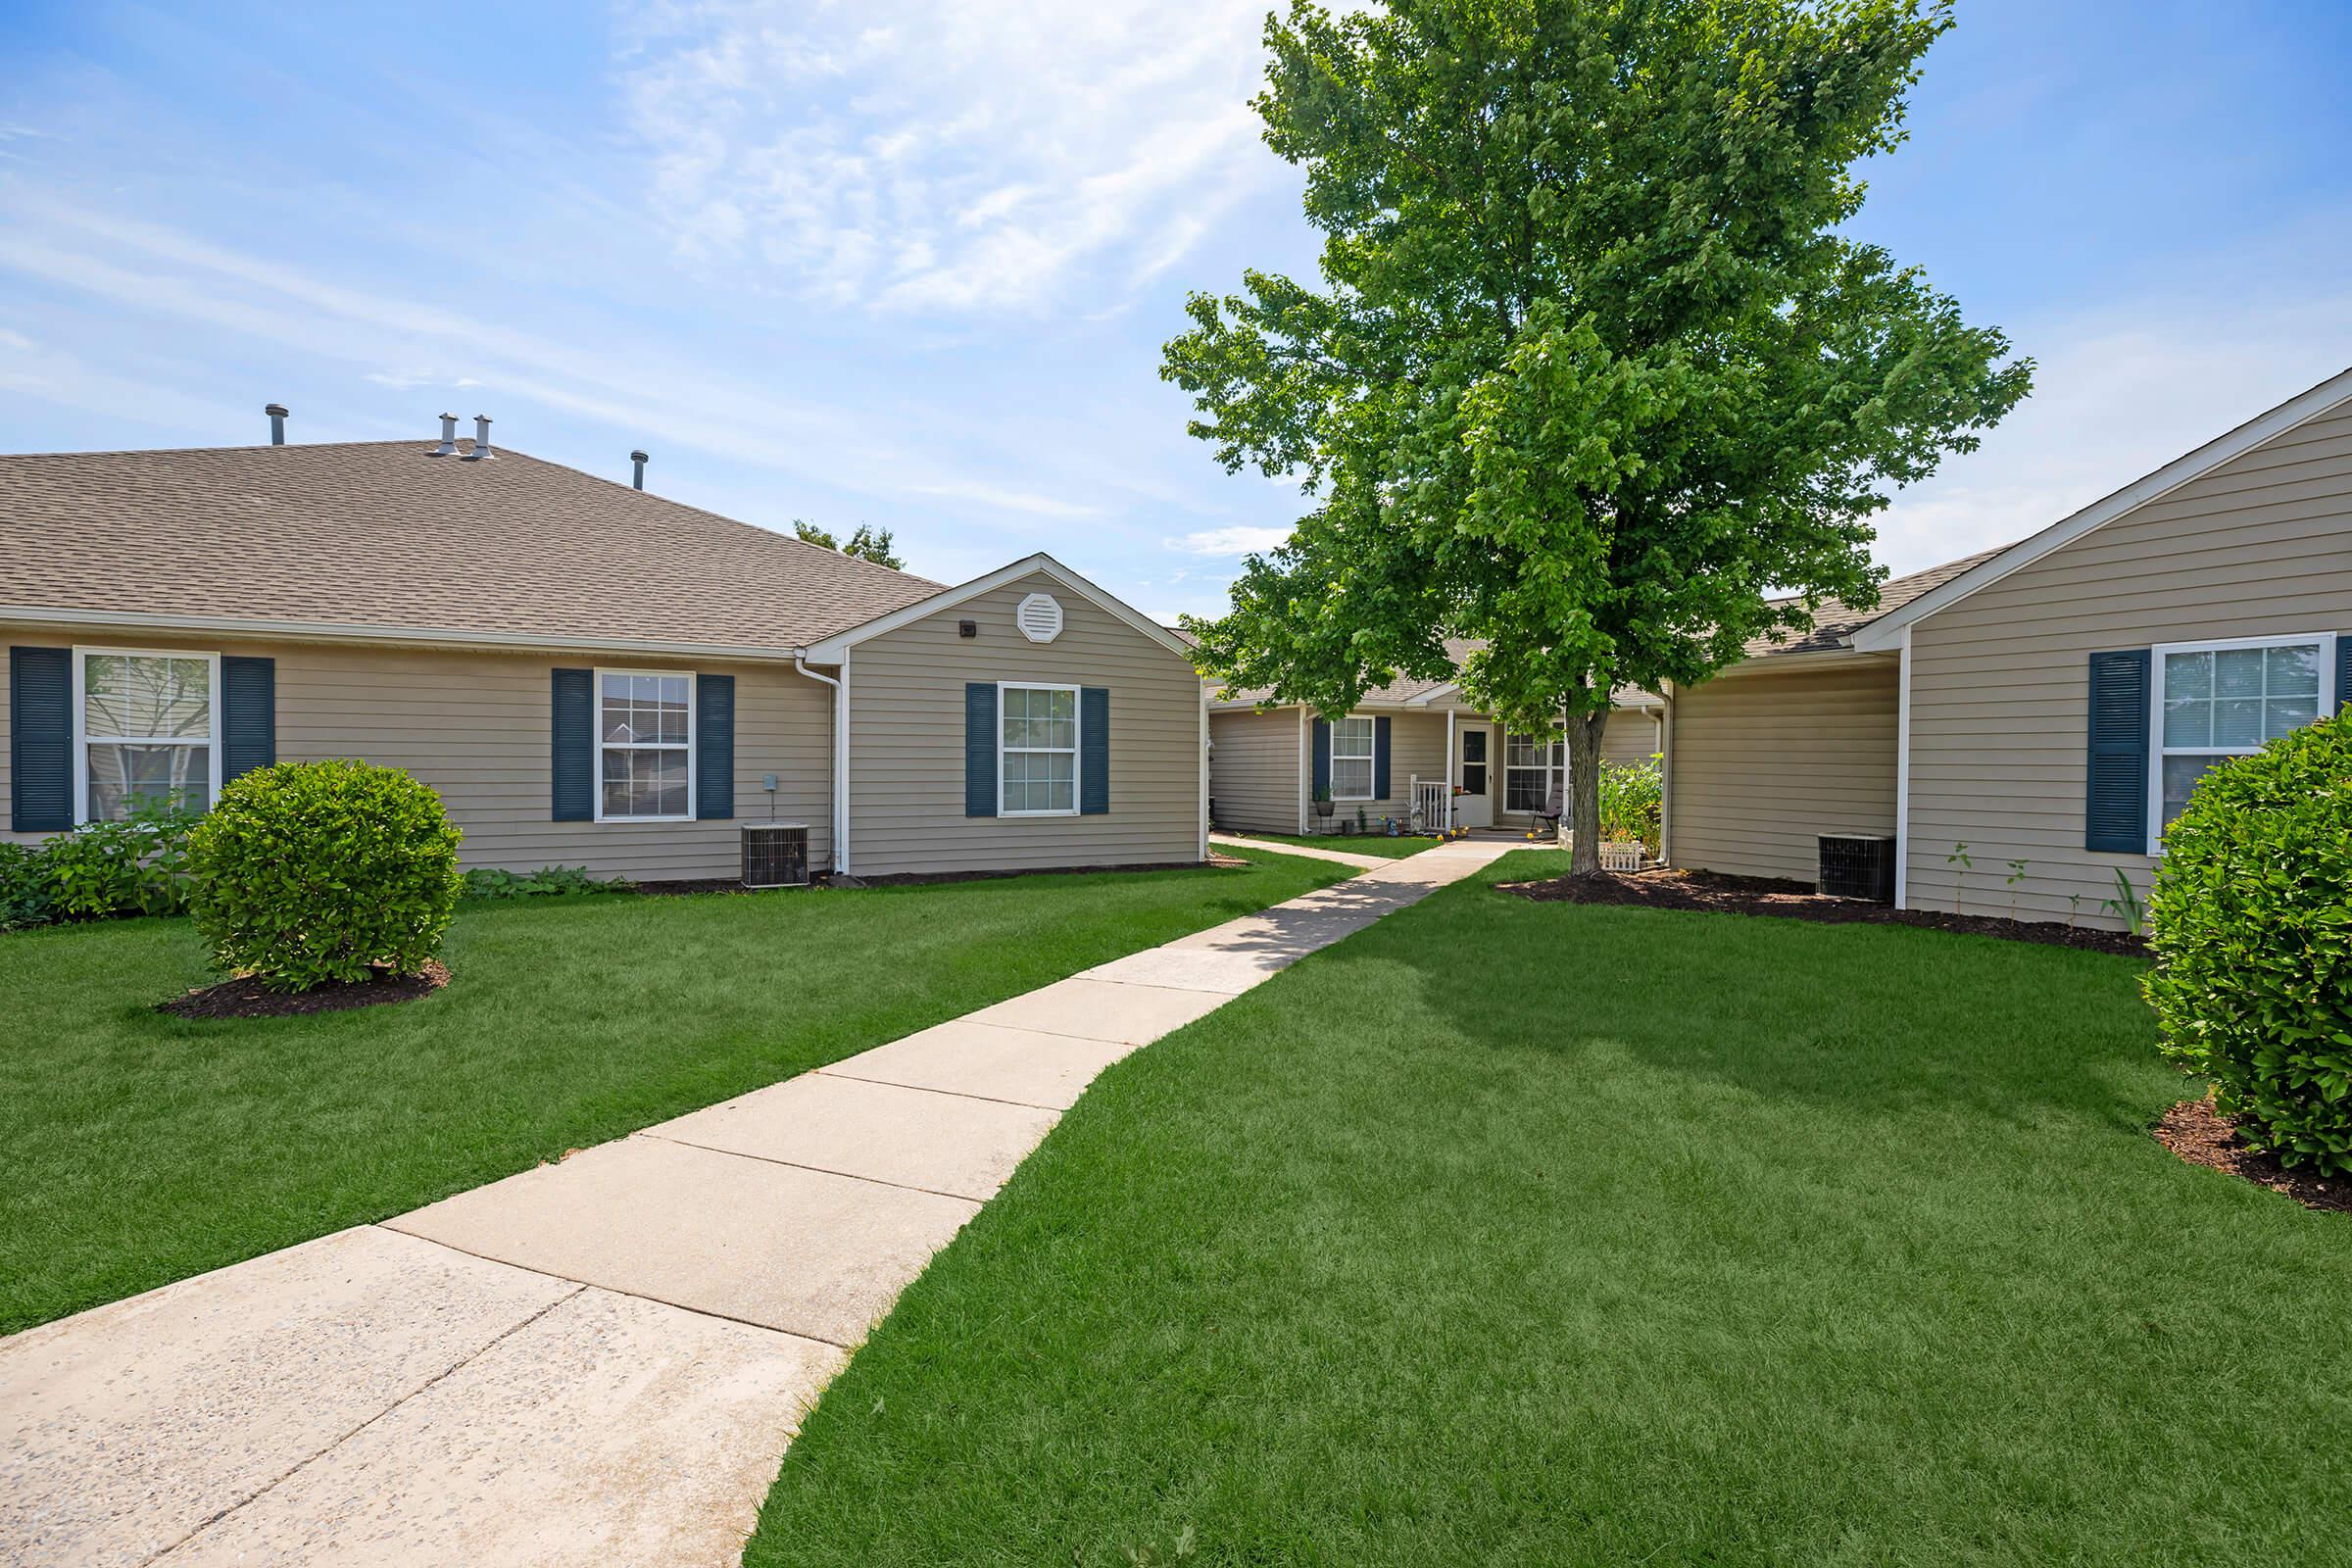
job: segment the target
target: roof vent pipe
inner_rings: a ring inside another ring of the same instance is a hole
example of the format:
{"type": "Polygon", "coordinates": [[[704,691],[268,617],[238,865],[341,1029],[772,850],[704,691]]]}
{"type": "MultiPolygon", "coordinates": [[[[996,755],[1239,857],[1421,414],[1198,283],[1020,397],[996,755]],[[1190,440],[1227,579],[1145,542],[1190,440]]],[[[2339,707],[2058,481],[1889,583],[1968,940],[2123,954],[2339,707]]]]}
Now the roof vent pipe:
{"type": "Polygon", "coordinates": [[[476,431],[473,448],[464,461],[480,461],[493,459],[495,455],[492,446],[489,432],[492,421],[489,416],[475,415],[476,431]]]}
{"type": "Polygon", "coordinates": [[[440,441],[437,447],[428,450],[426,455],[434,457],[449,457],[457,454],[456,437],[457,416],[444,412],[439,416],[442,426],[440,441]]]}
{"type": "Polygon", "coordinates": [[[650,460],[648,454],[642,450],[634,450],[629,454],[633,465],[633,488],[642,491],[645,487],[645,466],[650,460]]]}
{"type": "Polygon", "coordinates": [[[270,445],[275,446],[286,445],[285,420],[290,412],[285,406],[274,402],[266,406],[265,412],[270,422],[270,445]]]}

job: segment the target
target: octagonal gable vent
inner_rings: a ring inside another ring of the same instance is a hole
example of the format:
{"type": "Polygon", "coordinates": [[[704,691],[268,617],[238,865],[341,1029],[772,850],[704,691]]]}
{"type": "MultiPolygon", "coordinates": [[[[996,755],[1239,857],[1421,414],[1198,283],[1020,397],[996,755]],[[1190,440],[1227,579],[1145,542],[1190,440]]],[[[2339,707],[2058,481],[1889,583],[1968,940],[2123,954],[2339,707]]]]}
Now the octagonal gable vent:
{"type": "Polygon", "coordinates": [[[1017,605],[1015,614],[1016,624],[1023,635],[1032,642],[1047,643],[1055,639],[1063,628],[1063,612],[1057,601],[1048,594],[1034,592],[1024,597],[1017,605]]]}

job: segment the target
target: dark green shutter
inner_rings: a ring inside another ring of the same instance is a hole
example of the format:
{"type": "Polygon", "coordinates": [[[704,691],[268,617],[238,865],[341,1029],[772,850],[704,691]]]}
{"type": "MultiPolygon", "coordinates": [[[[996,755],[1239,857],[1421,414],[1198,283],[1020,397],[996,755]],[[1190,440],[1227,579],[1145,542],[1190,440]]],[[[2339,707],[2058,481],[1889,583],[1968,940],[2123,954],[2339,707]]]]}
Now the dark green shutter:
{"type": "Polygon", "coordinates": [[[1375,747],[1373,762],[1373,795],[1377,800],[1387,801],[1391,794],[1391,754],[1392,720],[1389,716],[1375,717],[1375,747]]]}
{"type": "Polygon", "coordinates": [[[702,819],[724,819],[733,817],[735,678],[730,675],[698,674],[696,678],[696,727],[695,731],[696,815],[702,819]]]}
{"type": "Polygon", "coordinates": [[[1108,758],[1109,754],[1108,691],[1104,688],[1085,687],[1080,692],[1080,814],[1105,814],[1109,808],[1108,758]]]}
{"type": "Polygon", "coordinates": [[[2145,854],[2148,846],[2148,751],[2150,720],[2151,652],[2145,649],[2091,654],[2089,658],[2088,743],[2084,848],[2101,853],[2145,854]]]}
{"type": "Polygon", "coordinates": [[[2339,632],[2336,636],[2336,683],[2339,713],[2352,710],[2352,632],[2339,632]]]}
{"type": "Polygon", "coordinates": [[[10,649],[11,829],[18,832],[62,832],[73,828],[72,650],[14,646],[10,649]]]}
{"type": "Polygon", "coordinates": [[[1312,750],[1312,799],[1322,799],[1329,794],[1331,782],[1331,730],[1328,721],[1318,716],[1313,721],[1312,750]]]}
{"type": "Polygon", "coordinates": [[[560,821],[593,820],[595,812],[594,676],[592,670],[556,668],[552,672],[551,776],[552,819],[560,821]]]}
{"type": "Polygon", "coordinates": [[[990,817],[998,814],[997,742],[998,693],[994,683],[972,682],[966,684],[966,791],[965,813],[968,817],[990,817]]]}
{"type": "Polygon", "coordinates": [[[221,777],[224,784],[251,770],[274,764],[274,659],[224,655],[220,661],[222,734],[221,777]]]}

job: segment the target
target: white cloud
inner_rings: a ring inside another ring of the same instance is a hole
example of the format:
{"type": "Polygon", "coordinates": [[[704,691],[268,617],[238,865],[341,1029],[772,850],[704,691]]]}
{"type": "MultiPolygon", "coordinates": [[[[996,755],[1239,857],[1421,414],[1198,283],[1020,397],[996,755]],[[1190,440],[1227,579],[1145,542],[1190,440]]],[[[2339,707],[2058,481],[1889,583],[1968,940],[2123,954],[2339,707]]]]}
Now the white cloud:
{"type": "Polygon", "coordinates": [[[1197,556],[1215,558],[1233,558],[1252,554],[1262,554],[1276,549],[1288,539],[1292,530],[1288,527],[1235,525],[1192,533],[1166,541],[1169,547],[1197,556]]]}
{"type": "Polygon", "coordinates": [[[653,203],[681,253],[707,263],[774,270],[789,285],[837,304],[938,313],[1033,310],[1069,297],[1075,284],[1133,289],[1176,263],[1230,206],[1282,172],[1261,146],[1247,100],[1259,84],[1263,0],[1202,0],[1104,6],[1097,0],[1048,0],[1011,9],[942,0],[896,0],[894,25],[872,25],[873,6],[808,6],[792,0],[744,0],[729,5],[649,6],[624,23],[623,82],[630,122],[650,160],[653,203]]]}

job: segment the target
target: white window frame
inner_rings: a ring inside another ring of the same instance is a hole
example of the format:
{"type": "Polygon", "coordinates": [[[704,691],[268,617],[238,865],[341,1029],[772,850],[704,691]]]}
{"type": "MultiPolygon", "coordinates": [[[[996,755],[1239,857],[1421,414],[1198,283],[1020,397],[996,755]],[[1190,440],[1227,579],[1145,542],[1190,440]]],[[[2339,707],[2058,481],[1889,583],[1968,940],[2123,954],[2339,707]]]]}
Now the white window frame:
{"type": "Polygon", "coordinates": [[[1564,738],[1545,742],[1536,739],[1544,760],[1539,768],[1510,762],[1512,739],[1529,739],[1536,733],[1503,729],[1500,747],[1501,757],[1498,764],[1491,764],[1491,775],[1498,770],[1504,787],[1496,798],[1495,814],[1533,817],[1543,814],[1542,808],[1548,803],[1555,781],[1564,778],[1566,771],[1564,738]],[[1540,772],[1544,775],[1535,808],[1517,808],[1510,805],[1512,773],[1540,772]]]}
{"type": "Polygon", "coordinates": [[[93,736],[86,732],[85,664],[90,656],[203,660],[209,664],[208,767],[208,803],[217,801],[220,790],[222,761],[220,663],[220,653],[185,649],[162,649],[76,645],[73,648],[71,704],[73,711],[74,819],[78,826],[92,821],[88,808],[89,744],[138,745],[174,743],[169,738],[93,736]]]}
{"type": "Polygon", "coordinates": [[[1336,803],[1369,803],[1383,798],[1377,794],[1378,719],[1376,715],[1352,712],[1344,716],[1342,723],[1360,720],[1367,726],[1368,750],[1360,756],[1350,753],[1348,760],[1365,761],[1366,794],[1341,794],[1337,786],[1340,731],[1338,723],[1332,724],[1330,754],[1332,786],[1331,799],[1336,803]]]}
{"type": "Polygon", "coordinates": [[[698,692],[695,672],[671,669],[597,666],[592,671],[592,720],[595,744],[593,781],[595,808],[594,822],[623,825],[662,824],[694,821],[698,787],[696,764],[698,692]],[[686,810],[681,814],[650,815],[608,815],[605,808],[603,758],[607,750],[679,750],[669,743],[607,742],[603,729],[604,681],[607,676],[684,678],[687,684],[686,703],[687,731],[684,746],[687,760],[686,810]]]}
{"type": "Polygon", "coordinates": [[[1031,680],[999,681],[995,730],[997,815],[1001,818],[1032,818],[1074,817],[1080,814],[1083,798],[1084,716],[1081,690],[1077,685],[1061,682],[1031,680]],[[1063,748],[1025,747],[1008,749],[1004,743],[1004,693],[1014,690],[1069,693],[1073,717],[1073,745],[1067,749],[1072,758],[1072,805],[1066,809],[1014,810],[1007,808],[1004,763],[1009,749],[1027,755],[1058,755],[1063,748]]]}
{"type": "Polygon", "coordinates": [[[2294,634],[2230,639],[2210,639],[2152,645],[2150,653],[2147,855],[2162,857],[2163,808],[2163,764],[2167,756],[2241,757],[2255,755],[2262,747],[2167,747],[2163,739],[2166,698],[2165,673],[2168,655],[2317,644],[2319,651],[2318,717],[2325,718],[2335,712],[2336,633],[2309,632],[2294,634]]]}

